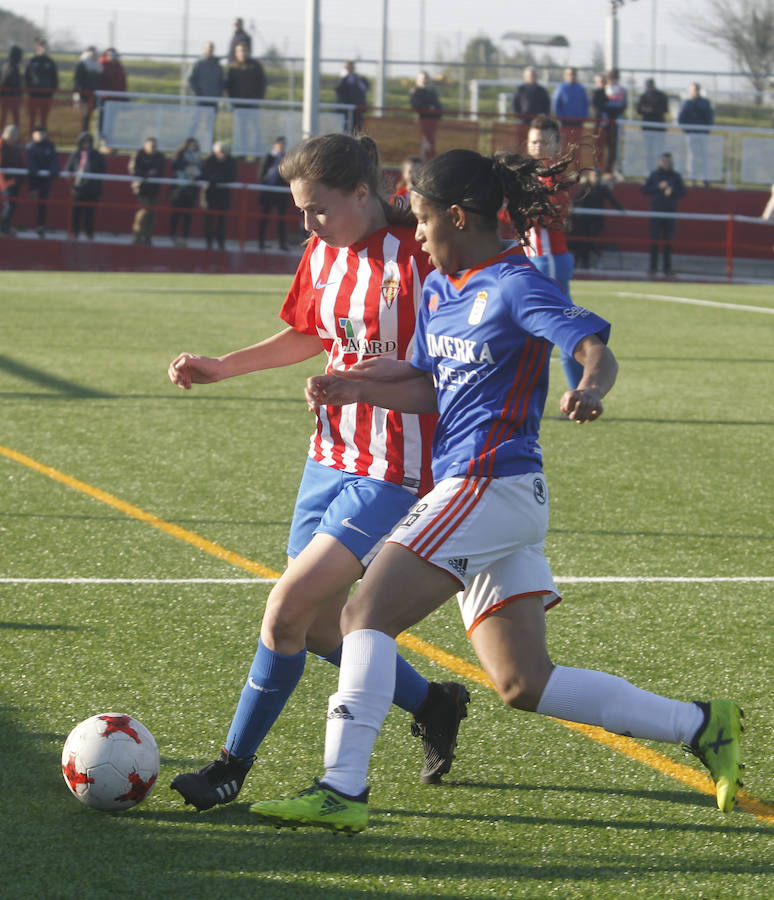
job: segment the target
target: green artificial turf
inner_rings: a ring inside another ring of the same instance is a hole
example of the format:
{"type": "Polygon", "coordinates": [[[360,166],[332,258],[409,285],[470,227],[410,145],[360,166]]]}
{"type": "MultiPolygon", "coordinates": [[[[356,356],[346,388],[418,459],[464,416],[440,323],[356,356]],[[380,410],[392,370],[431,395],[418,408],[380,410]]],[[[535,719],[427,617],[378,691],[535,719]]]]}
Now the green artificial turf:
{"type": "MultiPolygon", "coordinates": [[[[391,711],[372,760],[371,826],[353,839],[304,829],[277,833],[248,814],[249,801],[295,792],[321,771],[326,698],[336,687],[336,670],[312,656],[300,685],[262,749],[238,801],[197,816],[168,787],[173,776],[211,760],[221,746],[255,646],[269,583],[182,584],[173,580],[248,578],[246,570],[0,453],[0,857],[0,897],[21,897],[398,898],[770,898],[774,892],[773,583],[762,581],[559,582],[565,599],[548,617],[549,646],[557,663],[611,671],[649,689],[682,699],[731,696],[745,708],[745,790],[768,806],[769,821],[743,808],[723,817],[710,797],[647,765],[543,718],[506,709],[490,689],[470,680],[470,717],[462,724],[457,761],[443,786],[420,786],[421,749],[401,711],[391,711]],[[70,795],[60,773],[61,744],[76,722],[104,711],[128,712],[152,729],[161,750],[162,771],[156,788],[141,806],[120,815],[85,808],[70,795]],[[45,582],[35,579],[118,579],[112,583],[45,582]]],[[[7,273],[3,273],[0,357],[0,445],[270,569],[282,570],[290,515],[313,421],[302,398],[304,377],[320,369],[321,360],[182,392],[167,382],[166,366],[180,350],[216,354],[255,342],[282,327],[276,315],[290,279],[280,277],[7,273]]],[[[564,378],[556,360],[542,439],[553,512],[547,550],[556,578],[758,578],[774,576],[774,315],[740,307],[774,308],[771,287],[579,282],[573,298],[609,319],[621,373],[600,421],[581,427],[555,418],[564,378]],[[737,305],[739,309],[655,300],[656,294],[737,305]]],[[[467,663],[477,663],[452,602],[411,631],[467,663]]],[[[415,651],[406,650],[409,660],[436,681],[460,677],[415,651]]],[[[674,760],[700,767],[677,747],[640,742],[674,760]]]]}

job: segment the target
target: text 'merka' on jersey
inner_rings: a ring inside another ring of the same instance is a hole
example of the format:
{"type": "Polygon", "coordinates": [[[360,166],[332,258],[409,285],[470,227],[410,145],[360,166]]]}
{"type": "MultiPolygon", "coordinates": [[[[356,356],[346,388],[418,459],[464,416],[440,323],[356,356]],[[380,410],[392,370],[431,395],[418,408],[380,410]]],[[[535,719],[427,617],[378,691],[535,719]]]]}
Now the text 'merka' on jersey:
{"type": "Polygon", "coordinates": [[[477,267],[451,277],[433,271],[426,279],[411,365],[433,374],[437,392],[439,415],[433,447],[433,473],[436,483],[446,477],[465,475],[495,477],[541,471],[542,453],[537,439],[547,393],[552,345],[571,355],[582,338],[594,333],[607,342],[610,324],[586,309],[573,305],[554,281],[536,270],[525,258],[520,247],[513,246],[477,267]]]}

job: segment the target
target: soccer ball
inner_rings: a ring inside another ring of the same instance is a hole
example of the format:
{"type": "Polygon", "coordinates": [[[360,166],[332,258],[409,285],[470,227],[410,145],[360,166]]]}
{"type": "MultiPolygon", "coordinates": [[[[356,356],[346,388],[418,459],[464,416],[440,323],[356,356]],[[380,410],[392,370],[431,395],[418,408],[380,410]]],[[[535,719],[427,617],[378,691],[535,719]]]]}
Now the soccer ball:
{"type": "Polygon", "coordinates": [[[62,758],[63,777],[72,794],[79,800],[90,807],[105,811],[122,811],[137,805],[150,793],[158,777],[160,760],[158,747],[150,731],[140,722],[128,715],[115,713],[106,713],[93,716],[79,723],[70,733],[63,747],[62,758]]]}

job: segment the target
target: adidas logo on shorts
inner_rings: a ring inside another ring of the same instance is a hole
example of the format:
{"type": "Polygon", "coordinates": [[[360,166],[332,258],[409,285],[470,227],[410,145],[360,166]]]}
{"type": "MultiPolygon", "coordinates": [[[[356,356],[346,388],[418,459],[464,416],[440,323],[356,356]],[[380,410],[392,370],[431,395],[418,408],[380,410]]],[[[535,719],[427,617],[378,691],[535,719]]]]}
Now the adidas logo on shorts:
{"type": "Polygon", "coordinates": [[[327,716],[328,719],[343,719],[354,720],[354,716],[351,714],[346,706],[342,704],[329,712],[327,716]]]}
{"type": "Polygon", "coordinates": [[[456,558],[452,559],[448,559],[448,563],[459,575],[464,576],[466,572],[468,563],[468,558],[456,558]]]}

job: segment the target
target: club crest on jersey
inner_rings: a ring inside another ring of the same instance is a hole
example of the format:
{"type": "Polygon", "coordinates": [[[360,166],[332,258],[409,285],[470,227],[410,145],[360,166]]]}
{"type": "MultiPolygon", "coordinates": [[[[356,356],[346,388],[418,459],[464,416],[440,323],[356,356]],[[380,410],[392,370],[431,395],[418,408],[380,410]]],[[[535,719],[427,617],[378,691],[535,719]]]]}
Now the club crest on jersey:
{"type": "Polygon", "coordinates": [[[397,265],[394,261],[390,260],[385,264],[384,273],[381,289],[381,293],[388,310],[397,298],[400,288],[400,280],[399,271],[397,265]]]}
{"type": "Polygon", "coordinates": [[[479,291],[473,303],[468,320],[468,324],[473,325],[477,325],[481,322],[485,309],[487,301],[487,291],[479,291]]]}
{"type": "Polygon", "coordinates": [[[428,304],[428,308],[430,312],[434,312],[438,310],[439,304],[439,295],[435,292],[431,297],[428,304]]]}

